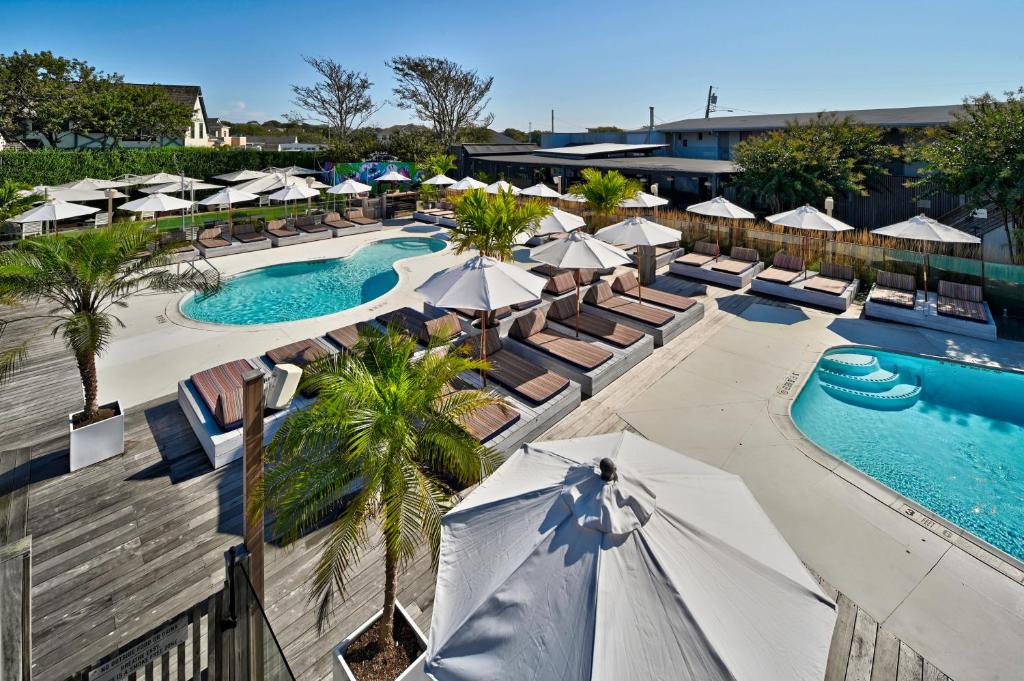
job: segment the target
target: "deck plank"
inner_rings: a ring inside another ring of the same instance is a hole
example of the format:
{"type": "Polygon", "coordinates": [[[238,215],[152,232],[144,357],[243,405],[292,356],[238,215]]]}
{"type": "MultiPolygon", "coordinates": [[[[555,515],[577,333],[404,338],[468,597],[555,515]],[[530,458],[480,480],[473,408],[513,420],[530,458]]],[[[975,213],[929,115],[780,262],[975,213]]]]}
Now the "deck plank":
{"type": "Polygon", "coordinates": [[[900,645],[897,681],[922,681],[922,657],[906,644],[901,641],[900,645]]]}
{"type": "Polygon", "coordinates": [[[875,681],[897,681],[897,674],[899,655],[899,640],[887,630],[879,625],[875,645],[874,660],[870,680],[875,681]]]}
{"type": "Polygon", "coordinates": [[[857,613],[857,608],[844,594],[840,594],[837,600],[837,617],[826,665],[824,681],[845,681],[847,668],[849,663],[857,613]]]}
{"type": "Polygon", "coordinates": [[[866,611],[858,609],[855,622],[846,677],[846,681],[870,681],[875,650],[875,644],[877,632],[877,626],[874,620],[866,611]]]}

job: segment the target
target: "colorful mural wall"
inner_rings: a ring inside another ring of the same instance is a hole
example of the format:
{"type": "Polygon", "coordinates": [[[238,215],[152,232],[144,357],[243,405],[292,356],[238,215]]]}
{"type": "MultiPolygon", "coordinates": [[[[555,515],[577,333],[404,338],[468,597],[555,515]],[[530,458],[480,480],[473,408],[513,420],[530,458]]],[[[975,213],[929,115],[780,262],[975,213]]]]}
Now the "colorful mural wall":
{"type": "Polygon", "coordinates": [[[394,161],[386,162],[371,162],[336,163],[327,162],[323,164],[324,171],[328,175],[330,184],[337,184],[347,179],[352,179],[365,184],[375,184],[376,178],[380,177],[389,172],[394,171],[415,181],[421,180],[419,171],[415,163],[394,161]]]}

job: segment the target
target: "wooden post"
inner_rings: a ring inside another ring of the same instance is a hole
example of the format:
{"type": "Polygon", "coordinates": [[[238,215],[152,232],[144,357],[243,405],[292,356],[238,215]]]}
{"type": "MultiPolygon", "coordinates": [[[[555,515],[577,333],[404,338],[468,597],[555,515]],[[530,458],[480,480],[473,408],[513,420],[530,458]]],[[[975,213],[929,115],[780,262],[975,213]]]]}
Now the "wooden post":
{"type": "Polygon", "coordinates": [[[265,402],[263,387],[263,374],[256,369],[243,375],[243,441],[244,445],[243,464],[243,541],[249,556],[249,576],[258,599],[262,602],[264,598],[264,518],[262,513],[257,517],[252,517],[249,510],[255,488],[263,479],[264,426],[263,417],[265,402]]]}
{"type": "Polygon", "coordinates": [[[657,267],[656,258],[656,250],[655,246],[639,245],[636,250],[638,277],[641,286],[648,286],[652,284],[656,277],[656,271],[657,267]]]}

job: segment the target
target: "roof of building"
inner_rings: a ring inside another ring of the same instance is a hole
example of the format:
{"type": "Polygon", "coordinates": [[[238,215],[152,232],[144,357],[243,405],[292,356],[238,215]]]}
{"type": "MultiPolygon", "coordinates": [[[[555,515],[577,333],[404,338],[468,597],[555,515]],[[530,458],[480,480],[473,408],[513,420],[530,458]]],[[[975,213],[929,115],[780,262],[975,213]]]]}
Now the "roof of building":
{"type": "Polygon", "coordinates": [[[293,144],[298,142],[298,137],[293,135],[277,136],[260,136],[246,135],[246,142],[249,144],[293,144]]]}
{"type": "Polygon", "coordinates": [[[666,144],[635,144],[613,143],[596,143],[562,147],[542,148],[536,153],[553,156],[562,156],[570,158],[585,158],[614,155],[612,154],[643,153],[666,147],[666,144]]]}
{"type": "Polygon", "coordinates": [[[137,87],[146,87],[159,88],[163,89],[171,100],[188,107],[193,108],[198,98],[202,115],[204,121],[208,118],[202,93],[201,87],[197,85],[175,85],[151,83],[152,84],[134,83],[125,83],[137,87]]]}
{"type": "MultiPolygon", "coordinates": [[[[656,130],[667,132],[757,131],[784,128],[790,121],[808,122],[822,112],[791,113],[731,116],[686,119],[657,125],[656,130]]],[[[949,124],[954,114],[962,110],[962,105],[949,105],[875,109],[825,111],[841,118],[849,117],[861,123],[891,128],[912,127],[924,127],[949,124]]]]}
{"type": "Polygon", "coordinates": [[[230,125],[217,118],[211,118],[206,121],[206,126],[208,130],[212,130],[220,128],[228,128],[230,125]]]}
{"type": "Polygon", "coordinates": [[[530,153],[535,151],[539,148],[536,144],[530,143],[492,144],[476,144],[470,143],[461,145],[467,154],[471,156],[476,156],[492,154],[507,154],[530,153]]]}
{"type": "Polygon", "coordinates": [[[711,175],[737,172],[737,166],[730,161],[662,156],[625,157],[609,158],[575,158],[548,156],[537,154],[481,155],[477,160],[536,166],[557,166],[588,167],[647,173],[651,172],[701,175],[711,175]]]}

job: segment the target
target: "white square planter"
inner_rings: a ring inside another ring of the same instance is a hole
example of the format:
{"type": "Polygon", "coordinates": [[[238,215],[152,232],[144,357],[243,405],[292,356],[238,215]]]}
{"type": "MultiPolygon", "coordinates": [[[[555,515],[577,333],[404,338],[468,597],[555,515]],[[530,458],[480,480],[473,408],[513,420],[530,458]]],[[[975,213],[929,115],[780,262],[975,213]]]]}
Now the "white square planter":
{"type": "Polygon", "coordinates": [[[112,408],[117,414],[105,420],[75,429],[73,423],[74,417],[78,414],[69,414],[68,423],[70,438],[70,470],[74,471],[124,453],[124,416],[119,403],[116,401],[102,406],[100,408],[112,408]]]}
{"type": "MultiPolygon", "coordinates": [[[[358,628],[335,648],[333,662],[333,681],[357,681],[344,658],[344,654],[351,643],[380,619],[383,610],[380,610],[358,628]]],[[[396,601],[396,618],[401,617],[413,631],[424,650],[408,668],[397,677],[396,681],[429,681],[423,669],[426,655],[427,638],[400,604],[396,601]]]]}

